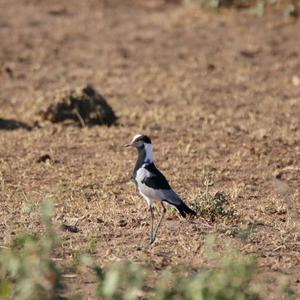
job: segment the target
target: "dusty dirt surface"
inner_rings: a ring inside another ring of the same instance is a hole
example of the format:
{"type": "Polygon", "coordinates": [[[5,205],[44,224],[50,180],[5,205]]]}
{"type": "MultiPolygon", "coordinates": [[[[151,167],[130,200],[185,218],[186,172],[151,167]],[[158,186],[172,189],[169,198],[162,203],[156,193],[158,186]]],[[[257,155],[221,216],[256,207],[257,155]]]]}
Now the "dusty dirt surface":
{"type": "MultiPolygon", "coordinates": [[[[42,231],[38,215],[38,204],[46,198],[55,201],[55,224],[69,226],[75,230],[61,230],[62,247],[57,256],[67,265],[77,253],[88,251],[102,267],[109,261],[126,259],[149,264],[157,274],[167,267],[183,263],[197,269],[202,266],[204,240],[211,233],[216,235],[217,249],[222,249],[227,242],[247,255],[257,255],[259,264],[260,281],[264,283],[265,300],[276,296],[279,278],[286,274],[293,289],[300,295],[300,214],[300,24],[270,16],[262,18],[230,11],[219,14],[207,12],[196,8],[155,1],[70,1],[0,0],[0,7],[0,176],[0,196],[1,200],[0,221],[0,243],[6,245],[20,231],[42,231]],[[165,174],[176,191],[191,205],[196,197],[205,191],[203,180],[208,173],[214,178],[214,186],[210,188],[212,193],[219,191],[228,194],[229,206],[238,216],[232,220],[221,217],[212,222],[200,218],[192,221],[183,220],[170,209],[157,241],[152,247],[148,247],[149,215],[144,200],[137,195],[130,179],[136,156],[135,151],[125,150],[120,146],[127,142],[139,131],[153,136],[154,156],[158,166],[165,174]],[[44,101],[65,88],[74,88],[91,83],[107,100],[119,118],[119,125],[108,127],[79,128],[44,122],[36,124],[38,111],[52,103],[44,101]],[[241,238],[233,232],[248,231],[246,238],[241,238]]],[[[87,298],[93,298],[94,277],[82,273],[67,282],[70,290],[83,291],[87,298]]]]}

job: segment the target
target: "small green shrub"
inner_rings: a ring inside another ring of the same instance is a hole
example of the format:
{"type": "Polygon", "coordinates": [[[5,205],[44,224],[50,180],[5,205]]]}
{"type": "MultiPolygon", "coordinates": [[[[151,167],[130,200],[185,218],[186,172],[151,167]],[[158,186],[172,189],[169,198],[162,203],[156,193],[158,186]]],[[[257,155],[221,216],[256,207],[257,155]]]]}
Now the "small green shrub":
{"type": "Polygon", "coordinates": [[[234,211],[230,210],[226,210],[224,206],[228,202],[225,194],[221,192],[218,192],[214,195],[213,195],[209,193],[205,193],[196,197],[193,203],[193,207],[196,211],[198,215],[208,219],[213,222],[217,217],[222,216],[232,216],[234,211]]]}
{"type": "Polygon", "coordinates": [[[234,210],[226,209],[225,206],[228,202],[228,196],[223,192],[218,192],[213,195],[210,191],[211,187],[213,187],[214,183],[213,177],[209,173],[204,176],[203,183],[205,187],[205,191],[200,193],[196,196],[192,202],[192,208],[196,211],[197,215],[204,218],[209,220],[209,221],[213,222],[216,218],[224,216],[229,217],[234,217],[234,210]]]}
{"type": "Polygon", "coordinates": [[[45,236],[41,237],[24,234],[17,237],[13,242],[10,248],[2,248],[0,251],[0,299],[31,300],[46,299],[58,299],[58,295],[62,288],[61,281],[61,271],[51,259],[54,250],[57,245],[57,237],[52,228],[51,219],[52,207],[50,203],[46,202],[42,208],[42,218],[46,228],[45,236]]]}
{"type": "Polygon", "coordinates": [[[157,300],[177,299],[198,300],[259,300],[260,298],[258,293],[251,282],[256,269],[256,264],[254,260],[239,257],[237,258],[226,258],[221,264],[219,268],[200,271],[191,276],[183,277],[181,276],[173,278],[170,274],[166,274],[159,280],[152,299],[157,300]]]}
{"type": "Polygon", "coordinates": [[[96,273],[99,281],[96,294],[97,296],[105,299],[120,300],[134,300],[138,298],[141,292],[144,285],[144,272],[140,266],[136,264],[129,262],[118,263],[112,264],[105,274],[102,269],[96,266],[96,273]]]}
{"type": "Polygon", "coordinates": [[[137,299],[144,295],[143,299],[158,300],[171,300],[169,299],[184,300],[260,300],[259,294],[251,282],[256,270],[256,264],[255,260],[238,257],[231,257],[223,260],[218,268],[214,268],[200,271],[191,275],[185,275],[179,272],[172,270],[165,271],[156,281],[154,288],[148,287],[144,278],[145,273],[142,268],[137,265],[128,262],[115,264],[105,273],[99,268],[96,269],[99,282],[97,292],[97,296],[102,299],[115,300],[132,300],[137,299]]]}
{"type": "Polygon", "coordinates": [[[231,217],[235,214],[233,210],[225,210],[225,206],[228,202],[227,198],[229,197],[223,192],[218,192],[213,195],[210,191],[210,188],[214,185],[214,181],[208,174],[204,179],[205,191],[196,196],[192,203],[192,207],[197,213],[197,215],[210,220],[210,221],[214,221],[218,217],[222,216],[231,217]]]}
{"type": "Polygon", "coordinates": [[[256,288],[252,282],[256,269],[256,261],[252,258],[245,258],[239,255],[229,255],[222,259],[218,258],[212,250],[212,244],[208,256],[209,263],[219,267],[213,267],[194,272],[188,271],[187,267],[178,269],[172,268],[163,272],[161,276],[155,281],[154,286],[148,286],[146,274],[150,275],[141,266],[129,262],[115,263],[105,272],[97,266],[96,270],[98,281],[97,296],[102,299],[111,300],[134,300],[139,298],[154,300],[171,300],[169,299],[184,300],[257,300],[261,299],[256,288]]]}

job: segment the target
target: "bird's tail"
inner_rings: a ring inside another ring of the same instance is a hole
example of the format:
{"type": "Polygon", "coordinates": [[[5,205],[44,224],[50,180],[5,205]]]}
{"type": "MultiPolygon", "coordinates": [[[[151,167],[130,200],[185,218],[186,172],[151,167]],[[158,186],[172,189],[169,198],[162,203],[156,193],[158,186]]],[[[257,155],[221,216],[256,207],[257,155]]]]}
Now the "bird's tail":
{"type": "Polygon", "coordinates": [[[178,205],[176,207],[181,215],[185,218],[186,216],[186,214],[195,216],[197,215],[195,211],[194,211],[190,208],[182,201],[180,201],[182,202],[178,205]]]}

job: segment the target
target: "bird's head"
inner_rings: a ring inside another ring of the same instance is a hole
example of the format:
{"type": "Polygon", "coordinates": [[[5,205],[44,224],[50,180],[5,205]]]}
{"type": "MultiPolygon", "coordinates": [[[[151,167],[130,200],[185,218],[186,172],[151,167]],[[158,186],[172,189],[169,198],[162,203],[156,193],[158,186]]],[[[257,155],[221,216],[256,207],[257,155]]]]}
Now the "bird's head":
{"type": "Polygon", "coordinates": [[[143,134],[138,134],[134,136],[130,143],[129,143],[123,146],[128,147],[133,147],[137,149],[139,155],[139,159],[142,159],[143,162],[153,163],[152,146],[151,139],[147,136],[143,134]]]}
{"type": "Polygon", "coordinates": [[[129,143],[123,146],[128,147],[133,147],[137,149],[149,148],[149,145],[151,145],[151,139],[147,136],[143,134],[138,134],[134,136],[130,143],[129,143]]]}

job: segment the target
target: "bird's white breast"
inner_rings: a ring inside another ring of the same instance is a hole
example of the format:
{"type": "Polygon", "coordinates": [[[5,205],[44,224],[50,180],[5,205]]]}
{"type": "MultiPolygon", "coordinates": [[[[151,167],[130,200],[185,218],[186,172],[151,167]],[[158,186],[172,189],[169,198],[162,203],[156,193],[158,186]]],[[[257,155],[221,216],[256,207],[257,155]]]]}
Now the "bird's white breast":
{"type": "Polygon", "coordinates": [[[148,194],[145,189],[146,185],[143,183],[142,182],[145,177],[150,175],[150,172],[145,169],[146,168],[141,167],[137,172],[136,175],[136,179],[135,177],[137,184],[138,190],[140,194],[147,202],[148,206],[149,206],[152,204],[153,200],[148,194]]]}
{"type": "Polygon", "coordinates": [[[141,184],[144,178],[147,177],[151,176],[151,173],[149,171],[144,168],[144,164],[142,167],[137,170],[136,177],[136,182],[137,180],[138,184],[141,184]]]}

